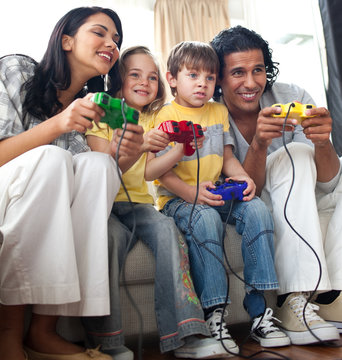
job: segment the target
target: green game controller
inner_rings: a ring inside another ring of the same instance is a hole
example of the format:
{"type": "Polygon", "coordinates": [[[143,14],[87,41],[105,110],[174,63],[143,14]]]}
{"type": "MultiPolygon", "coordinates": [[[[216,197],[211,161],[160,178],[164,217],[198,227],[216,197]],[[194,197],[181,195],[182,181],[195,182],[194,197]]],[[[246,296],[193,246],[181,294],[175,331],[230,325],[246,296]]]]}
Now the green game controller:
{"type": "Polygon", "coordinates": [[[125,121],[123,116],[125,116],[127,122],[135,124],[138,124],[139,116],[139,112],[133,108],[130,107],[124,102],[120,99],[116,98],[113,98],[109,95],[103,92],[97,92],[91,99],[92,101],[103,109],[104,109],[106,114],[102,117],[100,121],[105,123],[109,125],[112,129],[121,128],[125,121]]]}

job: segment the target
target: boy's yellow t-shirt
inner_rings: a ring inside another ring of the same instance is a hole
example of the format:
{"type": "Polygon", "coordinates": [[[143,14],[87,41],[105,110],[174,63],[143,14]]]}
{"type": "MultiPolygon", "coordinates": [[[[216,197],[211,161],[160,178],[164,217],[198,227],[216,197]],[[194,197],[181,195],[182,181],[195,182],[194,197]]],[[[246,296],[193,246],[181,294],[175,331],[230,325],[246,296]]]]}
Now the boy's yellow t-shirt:
{"type": "MultiPolygon", "coordinates": [[[[141,203],[148,203],[153,204],[154,202],[153,197],[149,193],[147,184],[144,177],[147,153],[144,153],[136,162],[133,166],[122,175],[122,179],[128,192],[132,202],[141,203]]],[[[91,135],[106,139],[106,140],[111,141],[113,136],[113,129],[104,123],[99,123],[100,127],[95,124],[91,130],[87,130],[86,135],[91,135]]],[[[153,120],[151,115],[143,114],[139,114],[139,124],[143,127],[145,132],[149,131],[153,126],[153,120]]],[[[127,202],[128,200],[127,196],[122,185],[121,185],[118,193],[115,202],[127,202]]]]}
{"type": "MultiPolygon", "coordinates": [[[[225,105],[214,102],[208,102],[200,108],[191,108],[182,106],[173,101],[169,104],[165,105],[158,113],[155,120],[156,127],[162,122],[169,120],[174,120],[178,122],[184,120],[191,121],[195,124],[199,124],[203,127],[207,127],[207,131],[204,133],[205,139],[202,147],[199,151],[199,158],[200,166],[199,179],[197,179],[197,169],[198,165],[196,152],[191,156],[184,156],[172,170],[179,178],[189,185],[196,186],[197,180],[201,183],[205,181],[211,181],[214,183],[218,180],[222,171],[223,163],[224,146],[232,143],[229,133],[228,111],[225,105]]],[[[175,195],[166,190],[158,181],[154,181],[154,184],[157,196],[157,209],[162,209],[169,200],[175,197],[175,195]]],[[[157,153],[156,156],[161,156],[171,148],[167,147],[164,151],[157,153]]]]}

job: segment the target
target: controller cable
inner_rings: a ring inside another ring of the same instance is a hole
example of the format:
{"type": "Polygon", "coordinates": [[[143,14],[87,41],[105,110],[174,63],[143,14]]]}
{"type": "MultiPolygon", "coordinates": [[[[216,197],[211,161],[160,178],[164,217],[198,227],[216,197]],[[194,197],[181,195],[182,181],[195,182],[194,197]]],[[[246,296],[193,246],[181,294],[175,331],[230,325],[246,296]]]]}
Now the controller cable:
{"type": "Polygon", "coordinates": [[[284,209],[284,216],[287,223],[291,229],[310,249],[313,253],[317,261],[319,269],[319,274],[318,278],[317,283],[314,289],[306,300],[306,302],[303,308],[303,319],[306,326],[309,331],[320,343],[324,345],[328,345],[331,347],[342,347],[339,345],[335,346],[328,341],[324,341],[319,338],[312,330],[309,326],[306,319],[305,311],[311,299],[312,300],[316,293],[321,280],[322,274],[322,269],[321,262],[316,252],[313,248],[293,226],[288,219],[286,212],[288,203],[293,187],[295,179],[295,167],[293,159],[287,147],[285,139],[285,131],[286,123],[290,113],[291,107],[295,107],[295,103],[291,103],[285,116],[283,124],[282,139],[284,148],[290,160],[292,171],[292,179],[289,191],[285,202],[284,209]]]}
{"type": "Polygon", "coordinates": [[[122,186],[128,199],[132,212],[133,224],[131,232],[131,235],[126,248],[123,259],[123,263],[121,271],[122,281],[126,294],[133,307],[137,314],[138,318],[139,331],[138,334],[138,360],[142,359],[143,328],[143,318],[139,308],[136,303],[128,288],[126,278],[126,263],[127,257],[131,247],[131,245],[135,236],[136,228],[136,216],[133,203],[131,200],[129,193],[123,180],[119,166],[119,151],[127,126],[127,120],[124,109],[125,100],[123,97],[121,100],[121,111],[124,122],[123,131],[118,143],[117,150],[115,156],[116,166],[117,172],[122,186]]]}
{"type": "MultiPolygon", "coordinates": [[[[264,353],[271,354],[276,356],[275,360],[280,358],[286,360],[290,360],[292,359],[276,352],[269,350],[261,350],[248,356],[242,354],[240,349],[239,354],[236,354],[228,350],[225,345],[222,338],[222,322],[223,324],[225,310],[228,305],[229,289],[229,274],[227,269],[223,261],[205,245],[197,239],[192,230],[191,223],[193,215],[197,201],[199,192],[199,182],[200,164],[199,155],[196,136],[195,129],[193,124],[190,120],[187,125],[191,125],[195,144],[195,148],[197,161],[197,171],[196,192],[194,202],[192,205],[188,223],[188,228],[191,236],[195,241],[197,245],[202,247],[218,260],[222,266],[226,274],[227,282],[227,290],[222,312],[219,333],[220,331],[220,341],[222,346],[226,352],[232,355],[241,357],[245,359],[252,359],[259,355],[264,353]]],[[[226,253],[224,241],[226,232],[226,228],[229,220],[234,203],[236,199],[233,198],[231,202],[229,210],[226,219],[224,223],[224,230],[222,236],[222,245],[224,257],[228,267],[231,272],[235,276],[246,285],[254,289],[252,290],[259,291],[253,285],[249,284],[234,271],[229,263],[226,253]]],[[[249,334],[246,339],[245,339],[242,344],[243,346],[250,336],[249,334]]],[[[263,297],[265,305],[266,309],[266,301],[264,297],[263,297]]],[[[263,319],[264,313],[260,320],[260,323],[263,319]]],[[[258,357],[258,360],[262,360],[262,358],[258,357]]],[[[273,358],[267,357],[268,360],[273,358]]]]}

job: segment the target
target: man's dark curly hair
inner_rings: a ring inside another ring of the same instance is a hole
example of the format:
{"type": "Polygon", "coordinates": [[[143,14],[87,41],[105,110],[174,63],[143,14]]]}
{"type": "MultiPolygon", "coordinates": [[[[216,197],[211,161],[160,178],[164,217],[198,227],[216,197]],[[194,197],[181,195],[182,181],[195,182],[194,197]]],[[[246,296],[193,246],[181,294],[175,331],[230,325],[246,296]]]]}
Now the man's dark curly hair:
{"type": "MultiPolygon", "coordinates": [[[[253,31],[241,26],[236,26],[231,28],[225,29],[216,35],[210,43],[216,52],[218,56],[220,64],[219,79],[223,79],[224,56],[233,53],[256,49],[260,49],[263,53],[267,80],[265,91],[270,90],[274,82],[275,82],[279,72],[278,65],[280,64],[272,61],[272,51],[269,47],[268,42],[263,39],[260,35],[253,31]]],[[[217,100],[221,95],[221,89],[218,85],[215,90],[214,97],[217,100]]]]}

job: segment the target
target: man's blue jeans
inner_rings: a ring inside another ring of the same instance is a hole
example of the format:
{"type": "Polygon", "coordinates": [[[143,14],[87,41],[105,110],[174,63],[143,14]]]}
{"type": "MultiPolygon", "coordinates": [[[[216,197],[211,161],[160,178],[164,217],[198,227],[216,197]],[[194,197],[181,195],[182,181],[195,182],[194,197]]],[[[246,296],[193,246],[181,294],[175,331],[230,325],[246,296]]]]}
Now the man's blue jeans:
{"type": "Polygon", "coordinates": [[[157,211],[151,204],[134,204],[134,215],[131,205],[127,202],[119,202],[114,204],[108,225],[109,233],[109,251],[111,310],[111,315],[102,317],[83,318],[83,323],[87,331],[87,338],[90,346],[102,345],[101,350],[110,350],[123,344],[119,290],[119,274],[123,266],[125,252],[130,250],[140,238],[152,251],[155,259],[156,268],[155,273],[155,310],[160,339],[160,347],[162,352],[173,350],[184,344],[184,337],[196,334],[210,335],[205,323],[202,307],[193,286],[190,274],[188,255],[188,250],[182,235],[177,228],[172,218],[166,216],[157,211]],[[136,224],[135,236],[129,245],[135,217],[136,224]]]}
{"type": "MultiPolygon", "coordinates": [[[[226,271],[223,265],[224,261],[223,250],[223,236],[224,230],[222,221],[226,221],[232,203],[228,200],[223,207],[214,207],[203,205],[196,205],[193,210],[193,205],[186,202],[178,197],[167,202],[163,210],[164,214],[173,217],[179,229],[184,233],[189,249],[189,254],[191,273],[197,294],[200,298],[203,308],[207,308],[224,303],[227,295],[227,284],[226,271]],[[189,219],[192,211],[192,217],[189,225],[189,219]]],[[[278,284],[273,261],[274,254],[273,237],[273,222],[270,212],[262,201],[257,197],[248,202],[234,202],[228,222],[235,225],[237,231],[242,237],[241,247],[244,264],[244,277],[247,293],[253,289],[264,290],[278,288],[278,284]]],[[[251,316],[258,310],[249,309],[248,311],[251,316]]],[[[226,249],[229,257],[229,249],[226,249]]]]}

